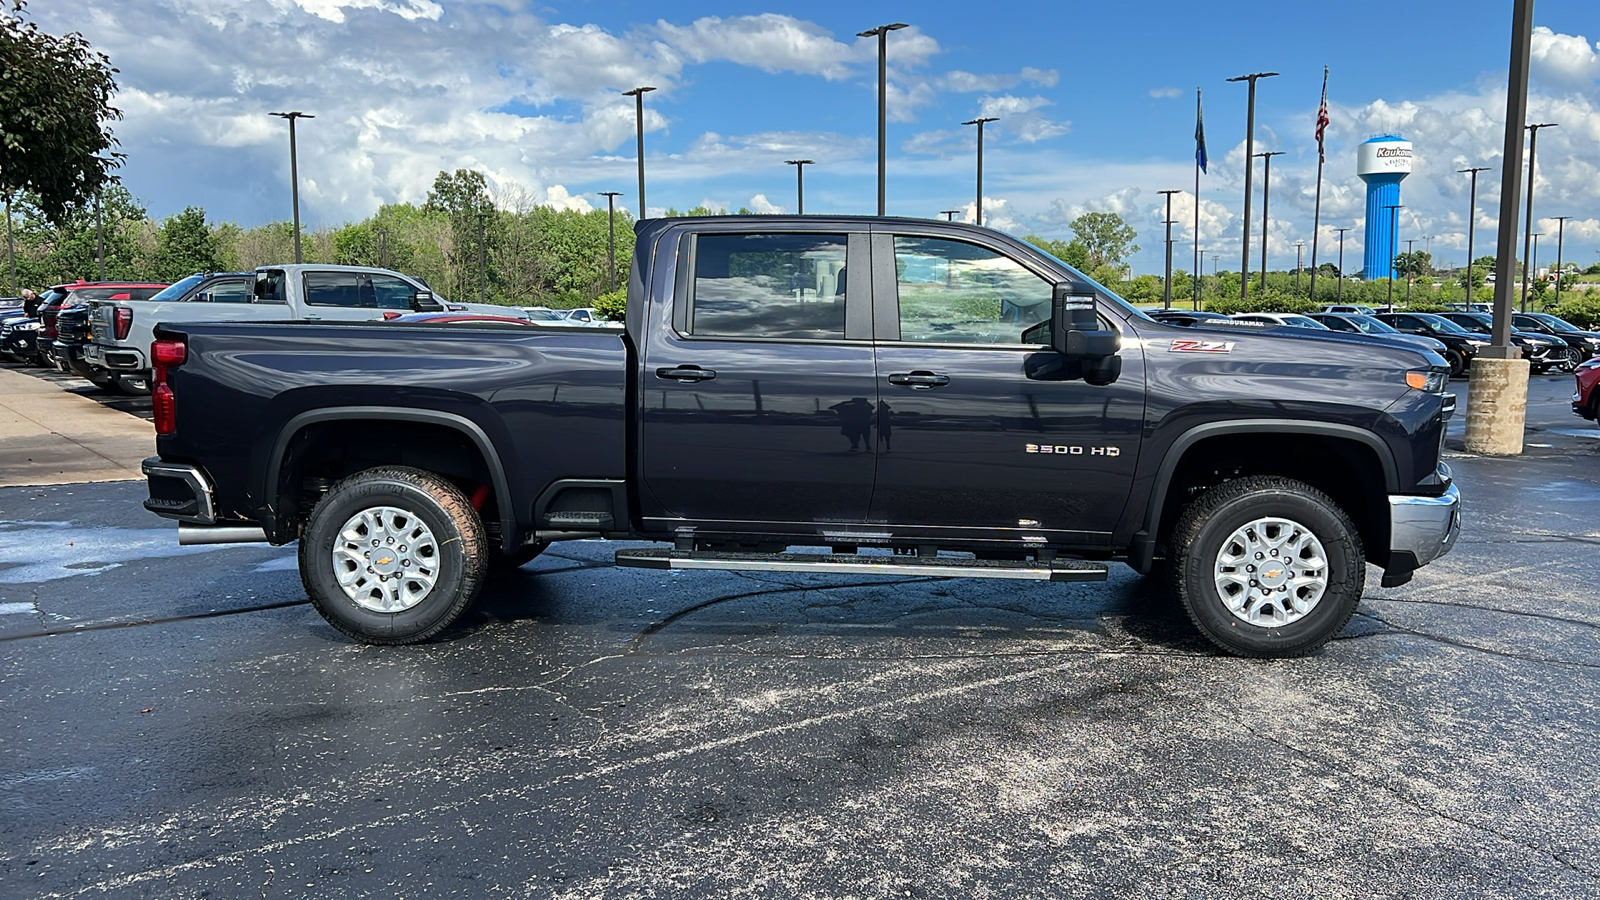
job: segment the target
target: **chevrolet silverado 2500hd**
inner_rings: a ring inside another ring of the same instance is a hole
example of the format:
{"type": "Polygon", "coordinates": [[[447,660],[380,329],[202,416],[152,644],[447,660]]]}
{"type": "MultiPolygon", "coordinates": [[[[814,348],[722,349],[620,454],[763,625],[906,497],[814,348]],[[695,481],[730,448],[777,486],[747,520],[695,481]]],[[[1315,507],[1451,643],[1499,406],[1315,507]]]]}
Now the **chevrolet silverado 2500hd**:
{"type": "Polygon", "coordinates": [[[374,643],[415,643],[441,632],[470,604],[490,566],[521,564],[552,542],[600,536],[658,541],[663,548],[617,551],[619,566],[873,573],[1076,581],[1104,579],[1113,561],[1168,579],[1198,629],[1225,651],[1248,656],[1294,656],[1320,647],[1346,624],[1362,594],[1369,560],[1393,586],[1454,546],[1461,501],[1439,452],[1453,404],[1445,361],[1425,349],[1277,328],[1174,327],[1153,321],[1043,251],[992,230],[916,219],[765,216],[647,220],[638,225],[625,327],[583,329],[347,323],[205,323],[158,328],[152,351],[158,456],[146,461],[150,511],[179,520],[180,541],[298,541],[301,577],[317,609],[347,636],[374,643]]]}

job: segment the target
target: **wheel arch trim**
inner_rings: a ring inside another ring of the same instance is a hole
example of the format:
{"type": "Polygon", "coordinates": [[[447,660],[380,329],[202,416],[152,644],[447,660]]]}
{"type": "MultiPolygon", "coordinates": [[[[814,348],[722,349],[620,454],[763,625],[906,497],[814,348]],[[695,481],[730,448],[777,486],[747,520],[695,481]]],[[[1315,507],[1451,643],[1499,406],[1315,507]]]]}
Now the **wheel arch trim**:
{"type": "Polygon", "coordinates": [[[1376,456],[1383,473],[1385,493],[1394,494],[1399,490],[1398,473],[1392,449],[1376,434],[1369,430],[1346,424],[1310,420],[1269,418],[1234,420],[1199,424],[1183,432],[1165,450],[1147,501],[1140,535],[1136,535],[1129,562],[1141,571],[1146,571],[1153,556],[1162,514],[1173,475],[1188,450],[1205,439],[1226,435],[1283,433],[1352,440],[1372,450],[1376,456]]]}
{"type": "Polygon", "coordinates": [[[488,468],[500,513],[503,553],[513,552],[522,543],[509,481],[498,451],[484,429],[471,419],[457,414],[435,410],[381,406],[342,406],[311,410],[292,417],[279,431],[265,472],[267,492],[263,493],[269,504],[275,503],[281,489],[282,465],[289,446],[295,437],[310,426],[331,421],[369,420],[374,419],[440,425],[461,433],[470,439],[483,457],[488,468]]]}

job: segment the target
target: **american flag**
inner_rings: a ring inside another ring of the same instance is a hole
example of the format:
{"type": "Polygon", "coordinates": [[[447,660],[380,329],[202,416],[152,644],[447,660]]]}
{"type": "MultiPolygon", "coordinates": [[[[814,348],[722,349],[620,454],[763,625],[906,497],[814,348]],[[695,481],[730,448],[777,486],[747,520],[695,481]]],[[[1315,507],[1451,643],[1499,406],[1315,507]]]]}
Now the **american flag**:
{"type": "Polygon", "coordinates": [[[1316,138],[1319,150],[1319,162],[1325,162],[1324,138],[1326,129],[1329,123],[1329,118],[1327,100],[1327,87],[1328,69],[1325,67],[1321,101],[1318,113],[1316,129],[1316,138]]]}

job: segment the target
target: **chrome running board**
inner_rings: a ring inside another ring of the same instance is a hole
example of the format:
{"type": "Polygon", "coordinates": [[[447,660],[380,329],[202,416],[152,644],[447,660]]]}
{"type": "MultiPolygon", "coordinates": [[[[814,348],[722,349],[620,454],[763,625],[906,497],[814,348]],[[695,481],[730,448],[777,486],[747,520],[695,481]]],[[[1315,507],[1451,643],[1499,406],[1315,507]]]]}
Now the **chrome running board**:
{"type": "Polygon", "coordinates": [[[960,557],[868,556],[845,554],[694,552],[660,549],[616,551],[616,566],[668,570],[722,570],[838,574],[1005,579],[1062,582],[1104,581],[1109,573],[1105,564],[1078,560],[1030,561],[984,560],[960,557]]]}

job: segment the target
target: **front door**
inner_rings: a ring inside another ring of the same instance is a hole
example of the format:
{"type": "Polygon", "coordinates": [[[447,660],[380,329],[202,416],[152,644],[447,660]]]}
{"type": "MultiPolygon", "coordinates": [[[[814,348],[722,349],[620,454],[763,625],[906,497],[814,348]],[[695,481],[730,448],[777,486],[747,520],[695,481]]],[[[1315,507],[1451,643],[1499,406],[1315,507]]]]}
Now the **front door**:
{"type": "Polygon", "coordinates": [[[816,232],[710,233],[684,238],[671,322],[651,320],[643,364],[641,462],[647,492],[645,516],[710,524],[718,522],[860,523],[867,514],[878,448],[871,437],[876,393],[867,280],[848,271],[867,269],[867,236],[816,232]]]}
{"type": "Polygon", "coordinates": [[[930,234],[874,235],[873,261],[881,267],[875,309],[879,404],[876,440],[880,454],[871,518],[893,526],[951,526],[1008,529],[1019,536],[1053,532],[1058,539],[1099,539],[1114,529],[1129,493],[1137,456],[1144,401],[1142,359],[1133,341],[1123,350],[1124,372],[1112,386],[1091,386],[1076,376],[1077,365],[1039,343],[1024,340],[1022,333],[1050,317],[1052,282],[996,247],[930,234]]]}

